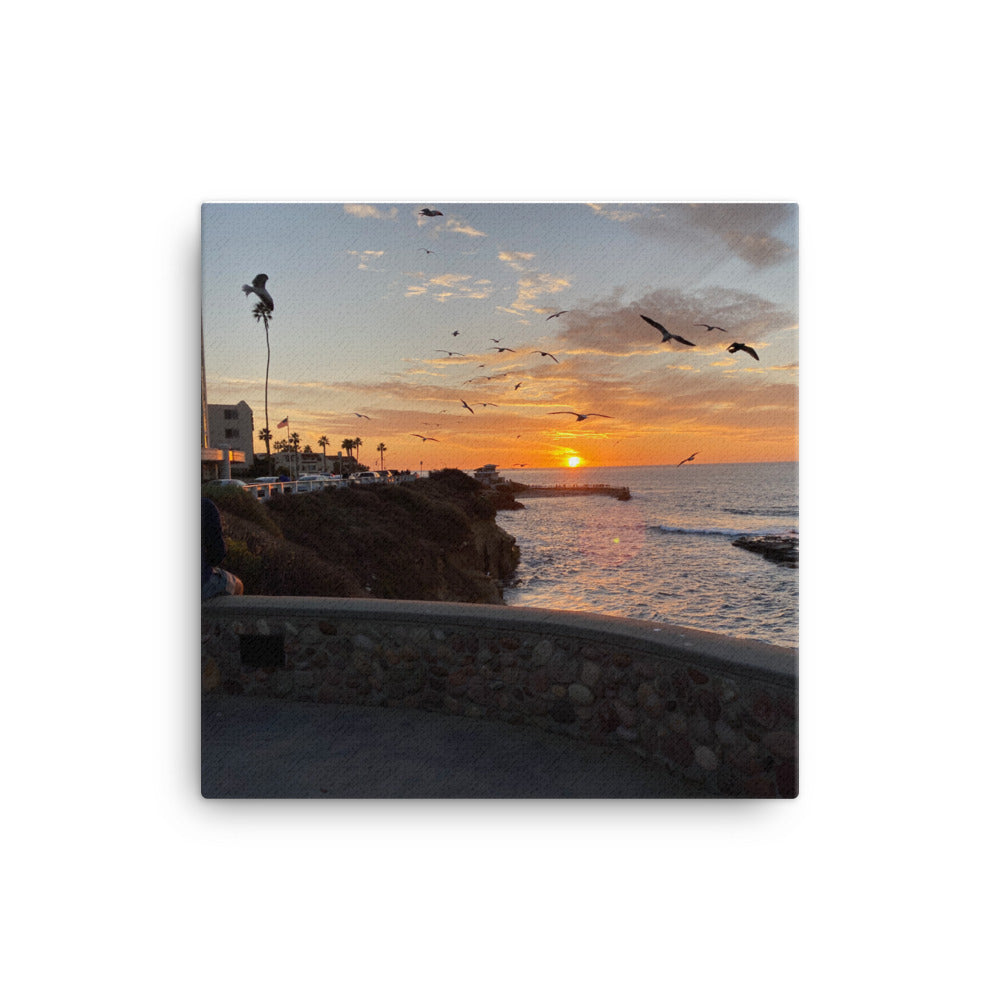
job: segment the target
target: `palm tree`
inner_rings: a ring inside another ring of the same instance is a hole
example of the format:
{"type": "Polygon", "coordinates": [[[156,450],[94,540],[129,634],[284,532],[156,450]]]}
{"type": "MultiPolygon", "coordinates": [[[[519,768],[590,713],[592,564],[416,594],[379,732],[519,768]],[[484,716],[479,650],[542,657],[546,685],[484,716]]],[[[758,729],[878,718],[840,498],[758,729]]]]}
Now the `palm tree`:
{"type": "Polygon", "coordinates": [[[326,473],[326,448],[330,443],[327,437],[324,435],[318,440],[317,444],[322,448],[323,456],[323,472],[326,473]]]}
{"type": "Polygon", "coordinates": [[[357,437],[353,440],[353,444],[356,451],[356,456],[359,463],[360,461],[360,447],[363,443],[361,437],[357,437]]]}
{"type": "Polygon", "coordinates": [[[261,429],[258,436],[260,440],[264,441],[266,447],[267,459],[267,465],[269,472],[271,467],[271,461],[270,443],[272,436],[272,432],[266,427],[261,429]]]}
{"type": "Polygon", "coordinates": [[[380,453],[381,461],[381,467],[384,471],[384,454],[388,447],[383,443],[380,442],[375,449],[380,453]]]}
{"type": "MultiPolygon", "coordinates": [[[[269,435],[268,394],[270,353],[269,338],[269,321],[272,314],[263,301],[257,301],[251,311],[258,323],[262,318],[264,322],[267,351],[267,361],[265,377],[265,430],[269,435]]],[[[270,450],[268,445],[267,453],[270,467],[270,450]]],[[[273,467],[268,470],[273,472],[273,467]]]]}
{"type": "Polygon", "coordinates": [[[354,448],[354,440],[345,438],[341,444],[341,448],[347,452],[348,459],[352,457],[352,452],[354,448]]]}

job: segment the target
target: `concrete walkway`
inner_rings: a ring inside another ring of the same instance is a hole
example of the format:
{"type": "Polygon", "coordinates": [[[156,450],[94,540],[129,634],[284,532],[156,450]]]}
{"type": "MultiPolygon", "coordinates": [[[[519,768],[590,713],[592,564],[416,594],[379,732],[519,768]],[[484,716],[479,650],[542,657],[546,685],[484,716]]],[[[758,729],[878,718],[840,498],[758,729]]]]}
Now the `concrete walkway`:
{"type": "Polygon", "coordinates": [[[671,776],[665,769],[637,758],[620,749],[597,747],[527,726],[433,714],[418,710],[293,702],[226,695],[202,700],[202,795],[207,798],[706,798],[701,790],[671,776]]]}

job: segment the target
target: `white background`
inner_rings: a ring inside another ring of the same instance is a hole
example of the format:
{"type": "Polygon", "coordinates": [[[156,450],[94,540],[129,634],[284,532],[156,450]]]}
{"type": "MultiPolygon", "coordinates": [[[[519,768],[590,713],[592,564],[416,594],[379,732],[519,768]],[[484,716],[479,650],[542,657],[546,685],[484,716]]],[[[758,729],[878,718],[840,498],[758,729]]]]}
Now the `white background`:
{"type": "Polygon", "coordinates": [[[8,428],[6,713],[6,974],[17,996],[395,996],[678,995],[759,997],[984,995],[995,930],[995,617],[992,387],[997,216],[986,143],[994,129],[988,33],[969,2],[924,19],[910,5],[845,3],[836,8],[719,3],[689,11],[635,4],[548,13],[540,5],[369,7],[365,17],[330,7],[184,4],[149,11],[122,4],[8,14],[4,287],[8,428]],[[796,201],[800,204],[802,505],[801,796],[793,802],[475,803],[211,802],[200,799],[194,478],[198,420],[199,209],[204,200],[796,201]]]}

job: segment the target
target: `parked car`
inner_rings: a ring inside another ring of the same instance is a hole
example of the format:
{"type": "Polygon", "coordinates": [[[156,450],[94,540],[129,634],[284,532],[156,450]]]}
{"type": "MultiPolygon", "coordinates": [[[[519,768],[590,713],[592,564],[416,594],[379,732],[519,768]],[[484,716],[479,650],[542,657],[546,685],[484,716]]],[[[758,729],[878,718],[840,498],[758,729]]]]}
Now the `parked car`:
{"type": "Polygon", "coordinates": [[[377,479],[375,472],[370,471],[352,473],[349,478],[350,485],[363,485],[376,483],[377,479]]]}
{"type": "Polygon", "coordinates": [[[304,474],[297,479],[295,488],[297,492],[307,492],[333,485],[329,476],[321,474],[304,474]]]}
{"type": "Polygon", "coordinates": [[[237,479],[217,479],[206,482],[202,485],[214,488],[227,488],[246,489],[248,485],[245,481],[237,479]]]}
{"type": "Polygon", "coordinates": [[[377,470],[375,473],[377,483],[384,484],[389,484],[393,482],[393,477],[390,470],[377,470]]]}

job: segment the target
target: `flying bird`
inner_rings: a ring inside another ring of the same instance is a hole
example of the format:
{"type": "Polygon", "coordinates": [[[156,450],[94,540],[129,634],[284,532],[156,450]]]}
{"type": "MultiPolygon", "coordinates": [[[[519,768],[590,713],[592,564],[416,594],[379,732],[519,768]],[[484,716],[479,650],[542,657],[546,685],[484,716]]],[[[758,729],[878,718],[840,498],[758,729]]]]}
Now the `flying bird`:
{"type": "Polygon", "coordinates": [[[514,387],[514,391],[518,390],[524,383],[523,382],[518,382],[514,387]]]}
{"type": "Polygon", "coordinates": [[[515,353],[517,352],[512,349],[504,347],[493,347],[492,349],[500,353],[507,351],[508,352],[515,353]]]}
{"type": "Polygon", "coordinates": [[[462,406],[468,410],[474,415],[474,411],[472,407],[464,400],[460,400],[462,406]]]}
{"type": "Polygon", "coordinates": [[[701,452],[696,452],[692,454],[692,455],[678,463],[677,464],[678,467],[688,462],[692,462],[697,454],[701,452]]]}
{"type": "Polygon", "coordinates": [[[558,317],[566,313],[568,310],[562,310],[557,312],[556,312],[547,317],[547,320],[558,317]]]}
{"type": "Polygon", "coordinates": [[[693,324],[697,326],[702,326],[706,328],[706,332],[710,332],[713,330],[718,330],[722,332],[728,332],[723,328],[706,324],[701,323],[699,324],[693,324]]]}
{"type": "Polygon", "coordinates": [[[465,357],[465,355],[458,352],[453,352],[440,349],[436,349],[435,352],[438,353],[445,353],[449,356],[458,356],[465,357]]]}
{"type": "Polygon", "coordinates": [[[551,353],[538,350],[530,352],[533,353],[538,353],[543,356],[547,356],[557,363],[559,363],[557,358],[551,353]]]}
{"type": "Polygon", "coordinates": [[[443,214],[441,211],[428,209],[429,208],[422,208],[419,214],[423,216],[428,217],[442,216],[443,214]]]}
{"type": "Polygon", "coordinates": [[[274,307],[274,303],[272,297],[269,292],[265,289],[265,285],[268,279],[268,275],[262,273],[254,277],[252,285],[243,284],[242,289],[247,297],[252,292],[256,294],[269,311],[273,311],[274,307]]]}
{"type": "Polygon", "coordinates": [[[729,353],[733,354],[739,351],[743,351],[747,353],[756,360],[759,360],[759,356],[754,349],[744,344],[735,342],[726,349],[729,353]]]}
{"type": "Polygon", "coordinates": [[[490,402],[482,402],[477,404],[477,405],[481,405],[483,407],[489,406],[491,405],[496,407],[498,404],[490,402]]]}
{"type": "Polygon", "coordinates": [[[416,436],[421,438],[422,442],[430,441],[434,441],[439,443],[437,439],[430,437],[424,436],[419,434],[411,433],[411,436],[416,436]]]}
{"type": "Polygon", "coordinates": [[[359,418],[368,419],[370,420],[371,418],[370,416],[360,413],[354,413],[355,416],[359,418]]]}
{"type": "Polygon", "coordinates": [[[570,414],[576,417],[577,421],[581,421],[586,419],[590,416],[595,416],[611,418],[607,415],[596,413],[589,413],[581,414],[574,411],[550,411],[549,415],[564,414],[570,414]]]}
{"type": "Polygon", "coordinates": [[[498,338],[490,338],[490,340],[494,343],[499,345],[500,341],[498,338]]]}
{"type": "Polygon", "coordinates": [[[433,254],[436,252],[429,249],[423,248],[418,248],[427,254],[433,254]]]}
{"type": "Polygon", "coordinates": [[[661,332],[662,336],[662,342],[666,342],[670,340],[675,340],[688,346],[695,346],[693,343],[677,335],[671,334],[664,326],[652,319],[644,315],[640,314],[645,321],[661,332]]]}

